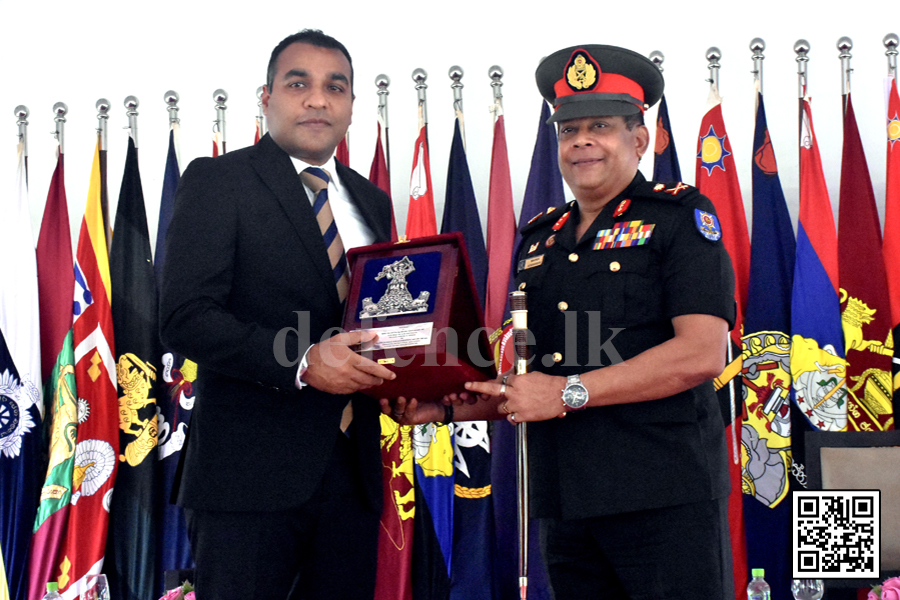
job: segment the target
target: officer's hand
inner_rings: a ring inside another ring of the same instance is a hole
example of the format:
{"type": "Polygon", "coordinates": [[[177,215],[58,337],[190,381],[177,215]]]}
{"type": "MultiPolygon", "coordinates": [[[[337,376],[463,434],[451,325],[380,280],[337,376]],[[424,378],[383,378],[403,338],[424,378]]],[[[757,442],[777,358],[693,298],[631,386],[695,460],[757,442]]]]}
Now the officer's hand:
{"type": "Polygon", "coordinates": [[[384,414],[388,415],[400,425],[412,425],[439,422],[444,419],[445,409],[443,403],[431,402],[419,402],[415,399],[406,400],[403,396],[392,400],[384,398],[380,400],[381,409],[384,414]]]}
{"type": "Polygon", "coordinates": [[[336,335],[312,346],[307,355],[308,368],[301,378],[304,382],[319,390],[334,394],[348,394],[381,384],[385,380],[392,380],[396,378],[396,374],[384,366],[377,363],[356,353],[352,348],[363,346],[375,341],[377,333],[363,331],[353,331],[336,335]]]}
{"type": "Polygon", "coordinates": [[[464,387],[470,392],[492,396],[505,396],[506,400],[498,404],[498,411],[514,424],[522,422],[541,421],[564,416],[565,410],[562,400],[562,392],[567,382],[566,377],[556,377],[540,373],[529,373],[524,375],[511,375],[506,378],[505,390],[501,379],[488,382],[467,382],[464,387]]]}

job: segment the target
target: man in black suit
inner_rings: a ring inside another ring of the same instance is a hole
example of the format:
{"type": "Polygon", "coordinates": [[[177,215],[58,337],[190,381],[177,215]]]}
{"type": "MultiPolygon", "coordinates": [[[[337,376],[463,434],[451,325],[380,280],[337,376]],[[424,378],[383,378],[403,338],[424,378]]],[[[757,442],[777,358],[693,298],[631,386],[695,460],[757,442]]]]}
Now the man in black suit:
{"type": "Polygon", "coordinates": [[[270,132],[257,145],[215,158],[193,160],[181,179],[167,241],[167,259],[160,300],[161,333],[166,345],[198,363],[198,392],[176,492],[178,503],[186,509],[198,593],[203,599],[372,598],[374,588],[378,527],[382,501],[378,404],[357,392],[395,376],[392,372],[351,350],[374,336],[360,332],[338,333],[346,287],[346,248],[390,240],[390,200],[382,191],[334,159],[334,151],[350,125],[353,99],[351,59],[344,45],[319,31],[306,30],[285,39],[272,51],[262,100],[270,132]],[[312,180],[300,178],[307,167],[319,167],[312,180]]]}

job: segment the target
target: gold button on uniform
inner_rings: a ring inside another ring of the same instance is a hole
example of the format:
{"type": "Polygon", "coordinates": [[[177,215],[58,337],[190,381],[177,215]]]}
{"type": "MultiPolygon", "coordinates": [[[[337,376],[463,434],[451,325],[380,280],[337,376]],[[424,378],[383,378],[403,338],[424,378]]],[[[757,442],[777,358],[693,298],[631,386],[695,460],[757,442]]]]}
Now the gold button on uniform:
{"type": "Polygon", "coordinates": [[[578,254],[574,253],[571,253],[568,258],[570,261],[571,262],[577,262],[579,258],[578,254]]]}
{"type": "Polygon", "coordinates": [[[557,363],[561,362],[563,358],[562,354],[558,352],[554,352],[552,356],[553,356],[553,360],[556,364],[557,363]]]}
{"type": "Polygon", "coordinates": [[[558,309],[561,311],[566,311],[568,308],[568,304],[564,301],[558,303],[558,309]]]}
{"type": "Polygon", "coordinates": [[[619,262],[618,261],[614,261],[610,263],[609,267],[610,271],[614,272],[618,272],[621,268],[621,266],[619,262]]]}

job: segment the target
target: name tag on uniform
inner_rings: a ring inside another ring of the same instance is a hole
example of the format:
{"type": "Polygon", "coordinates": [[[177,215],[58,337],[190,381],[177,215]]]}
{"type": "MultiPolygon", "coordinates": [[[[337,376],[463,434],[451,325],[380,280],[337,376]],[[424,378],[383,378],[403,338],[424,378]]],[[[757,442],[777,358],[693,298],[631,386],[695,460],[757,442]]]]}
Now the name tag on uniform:
{"type": "Polygon", "coordinates": [[[593,249],[598,250],[613,248],[623,248],[644,245],[650,238],[655,227],[655,224],[644,224],[643,220],[616,223],[613,228],[599,231],[597,235],[593,249]]]}
{"type": "Polygon", "coordinates": [[[544,259],[544,255],[540,255],[528,259],[524,259],[519,261],[517,272],[535,267],[541,265],[544,259]]]}

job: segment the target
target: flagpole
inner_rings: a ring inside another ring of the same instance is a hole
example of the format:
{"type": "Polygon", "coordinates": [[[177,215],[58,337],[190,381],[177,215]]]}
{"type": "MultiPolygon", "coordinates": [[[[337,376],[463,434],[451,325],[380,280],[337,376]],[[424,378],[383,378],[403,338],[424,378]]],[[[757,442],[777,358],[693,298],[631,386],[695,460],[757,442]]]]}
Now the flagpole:
{"type": "Polygon", "coordinates": [[[488,74],[491,80],[494,103],[491,109],[495,121],[502,113],[502,87],[503,85],[502,78],[504,74],[504,70],[498,65],[494,65],[489,68],[488,74]]]}
{"type": "Polygon", "coordinates": [[[840,51],[839,57],[841,62],[842,86],[843,107],[845,113],[847,108],[847,101],[850,91],[850,74],[852,70],[850,66],[850,60],[852,56],[850,52],[853,46],[851,38],[844,36],[837,41],[837,47],[840,51]]]}
{"type": "Polygon", "coordinates": [[[448,75],[452,82],[451,86],[453,94],[453,103],[455,115],[459,121],[461,138],[465,150],[466,143],[463,114],[463,107],[462,90],[465,85],[461,82],[464,72],[461,66],[455,65],[449,68],[448,75]]]}
{"type": "Polygon", "coordinates": [[[753,69],[754,80],[758,85],[758,90],[759,94],[763,94],[763,63],[764,57],[763,52],[766,48],[766,44],[762,38],[756,37],[750,43],[750,50],[752,51],[753,69]]]}
{"type": "Polygon", "coordinates": [[[125,128],[130,130],[130,134],[136,150],[139,147],[138,142],[138,133],[137,121],[139,101],[136,96],[130,95],[124,100],[124,104],[128,121],[128,124],[125,128]]]}
{"type": "Polygon", "coordinates": [[[898,45],[900,45],[900,36],[894,33],[888,33],[883,39],[883,43],[886,49],[885,53],[887,57],[888,65],[888,75],[896,80],[897,67],[898,45]]]}
{"type": "Polygon", "coordinates": [[[16,122],[18,129],[18,138],[23,146],[23,154],[25,165],[25,173],[26,185],[27,183],[27,159],[28,155],[27,132],[28,123],[27,118],[30,114],[28,108],[24,105],[19,105],[14,109],[14,113],[17,118],[16,122]]]}
{"type": "Polygon", "coordinates": [[[664,70],[662,65],[665,59],[664,53],[658,50],[653,50],[649,56],[649,58],[657,67],[662,73],[664,70]]]}
{"type": "Polygon", "coordinates": [[[262,95],[264,90],[263,86],[259,86],[256,91],[256,96],[258,100],[257,104],[258,106],[258,114],[256,118],[257,119],[260,135],[260,137],[264,136],[266,132],[266,125],[265,118],[263,110],[262,95]]]}
{"type": "Polygon", "coordinates": [[[213,95],[213,99],[215,103],[216,117],[214,131],[218,133],[221,144],[221,150],[223,154],[226,152],[226,127],[225,111],[227,107],[225,103],[229,97],[225,90],[220,88],[215,91],[213,95]]]}
{"type": "Polygon", "coordinates": [[[99,137],[100,151],[108,151],[108,128],[109,112],[111,104],[107,98],[99,98],[95,104],[95,107],[98,112],[97,116],[98,122],[97,132],[99,137]]]}
{"type": "Polygon", "coordinates": [[[719,86],[719,72],[720,66],[719,61],[722,55],[720,49],[717,47],[710,47],[705,54],[708,61],[708,68],[711,76],[706,81],[708,82],[718,90],[719,86]]]}
{"type": "Polygon", "coordinates": [[[64,131],[66,119],[65,117],[67,113],[68,109],[66,104],[62,102],[56,102],[53,107],[55,126],[55,130],[53,134],[58,143],[59,149],[59,154],[64,154],[64,131]]]}
{"type": "Polygon", "coordinates": [[[106,239],[107,249],[111,248],[112,229],[109,216],[109,208],[108,195],[106,185],[108,138],[108,129],[109,111],[111,107],[110,101],[105,98],[99,98],[95,104],[95,107],[98,112],[97,116],[98,122],[97,134],[98,132],[99,158],[101,177],[101,210],[103,221],[103,226],[106,239]]]}
{"type": "Polygon", "coordinates": [[[379,74],[374,81],[377,88],[378,102],[377,112],[378,117],[381,121],[384,132],[383,141],[385,157],[385,161],[388,173],[390,173],[390,160],[388,128],[388,100],[390,80],[389,76],[385,74],[379,74]]]}
{"type": "Polygon", "coordinates": [[[807,69],[809,60],[808,53],[810,49],[810,45],[808,41],[804,39],[798,39],[794,44],[793,48],[797,56],[796,60],[798,64],[798,94],[801,102],[807,93],[808,85],[808,74],[807,69]]]}
{"type": "Polygon", "coordinates": [[[178,105],[180,98],[179,94],[173,90],[168,90],[164,95],[164,102],[168,105],[166,109],[169,115],[169,120],[170,126],[180,122],[178,115],[179,108],[178,105]]]}

